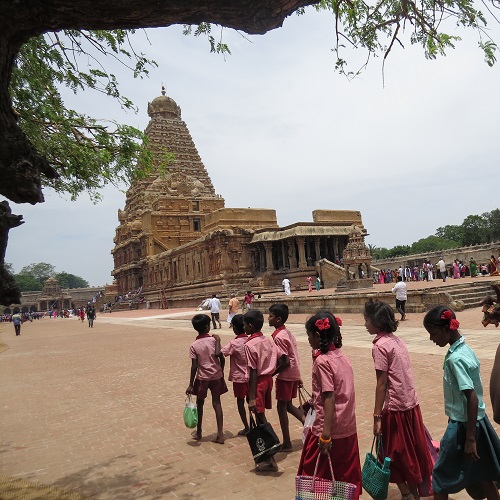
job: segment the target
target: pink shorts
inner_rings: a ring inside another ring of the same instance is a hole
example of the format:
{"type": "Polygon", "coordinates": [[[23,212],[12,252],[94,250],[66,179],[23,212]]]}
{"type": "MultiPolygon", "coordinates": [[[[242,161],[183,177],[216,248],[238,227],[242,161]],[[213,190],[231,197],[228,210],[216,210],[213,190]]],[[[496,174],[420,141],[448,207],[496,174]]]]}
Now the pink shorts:
{"type": "Polygon", "coordinates": [[[237,398],[244,398],[248,396],[248,382],[233,382],[233,388],[234,396],[237,398]]]}
{"type": "Polygon", "coordinates": [[[276,379],[276,400],[281,401],[290,401],[297,397],[298,385],[298,381],[289,381],[278,379],[276,379]]]}
{"type": "Polygon", "coordinates": [[[272,397],[273,379],[271,375],[265,375],[257,377],[256,400],[256,407],[257,413],[265,413],[266,408],[271,410],[272,406],[272,397]]]}
{"type": "Polygon", "coordinates": [[[204,399],[207,397],[208,389],[210,389],[212,396],[219,396],[229,391],[223,377],[220,378],[215,380],[204,380],[196,379],[193,388],[193,394],[197,396],[197,399],[204,399]]]}

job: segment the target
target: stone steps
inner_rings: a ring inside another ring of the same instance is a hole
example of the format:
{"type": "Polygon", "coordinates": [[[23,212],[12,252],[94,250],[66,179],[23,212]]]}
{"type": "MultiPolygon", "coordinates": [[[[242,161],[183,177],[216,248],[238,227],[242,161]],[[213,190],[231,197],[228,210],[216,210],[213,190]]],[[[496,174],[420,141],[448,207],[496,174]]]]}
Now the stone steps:
{"type": "Polygon", "coordinates": [[[491,287],[491,282],[486,283],[472,283],[454,286],[449,292],[454,301],[461,301],[464,305],[465,308],[471,308],[478,307],[483,299],[488,295],[495,294],[494,290],[491,287]]]}
{"type": "Polygon", "coordinates": [[[465,287],[460,286],[459,288],[448,291],[454,301],[462,301],[466,309],[474,307],[479,307],[481,301],[488,295],[495,294],[489,283],[488,284],[484,283],[484,284],[465,287]]]}

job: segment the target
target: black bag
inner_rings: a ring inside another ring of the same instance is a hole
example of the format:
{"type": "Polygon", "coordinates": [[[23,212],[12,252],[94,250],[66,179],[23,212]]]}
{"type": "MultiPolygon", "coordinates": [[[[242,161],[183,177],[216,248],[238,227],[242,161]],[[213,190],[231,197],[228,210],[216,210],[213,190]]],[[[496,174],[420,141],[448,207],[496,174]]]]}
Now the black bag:
{"type": "Polygon", "coordinates": [[[281,447],[280,441],[269,422],[264,423],[256,422],[251,411],[250,413],[250,429],[246,436],[251,449],[254,460],[256,464],[265,461],[279,451],[281,447]]]}

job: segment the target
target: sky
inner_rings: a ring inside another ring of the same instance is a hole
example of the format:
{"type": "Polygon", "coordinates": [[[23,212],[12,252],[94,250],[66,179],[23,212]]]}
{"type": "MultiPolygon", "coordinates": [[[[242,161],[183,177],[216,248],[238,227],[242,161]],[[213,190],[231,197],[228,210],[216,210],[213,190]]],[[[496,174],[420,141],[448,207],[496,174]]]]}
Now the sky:
{"type": "MultiPolygon", "coordinates": [[[[182,115],[217,192],[225,198],[226,207],[275,208],[280,226],[311,221],[313,209],[359,210],[368,234],[365,242],[382,248],[410,244],[435,233],[437,228],[449,224],[461,224],[466,216],[500,208],[497,193],[500,182],[499,153],[500,63],[491,68],[486,65],[473,33],[457,33],[464,39],[446,56],[432,61],[425,59],[423,49],[407,42],[404,49],[396,45],[386,61],[382,77],[382,58],[372,58],[363,73],[351,82],[335,71],[335,39],[333,15],[308,9],[305,16],[291,15],[281,27],[262,36],[244,36],[232,30],[224,30],[223,39],[233,53],[226,57],[210,53],[207,40],[182,35],[182,26],[148,30],[135,35],[134,47],[159,63],[145,80],[134,79],[131,73],[111,62],[110,67],[119,79],[121,92],[136,103],[139,113],[124,112],[115,101],[88,91],[81,95],[63,94],[68,105],[97,118],[112,119],[143,129],[148,125],[147,103],[161,94],[161,84],[182,109],[182,115]]],[[[103,201],[95,205],[83,194],[75,203],[45,189],[45,203],[32,206],[11,204],[14,213],[24,215],[25,224],[11,231],[6,259],[17,272],[30,263],[49,262],[61,271],[84,277],[93,287],[112,282],[112,251],[118,210],[125,207],[125,191],[109,186],[102,191],[103,201]]],[[[347,48],[343,54],[355,69],[363,63],[366,54],[347,48]]],[[[492,25],[492,36],[500,41],[500,25],[492,25]]],[[[220,28],[213,31],[218,39],[220,28]]]]}

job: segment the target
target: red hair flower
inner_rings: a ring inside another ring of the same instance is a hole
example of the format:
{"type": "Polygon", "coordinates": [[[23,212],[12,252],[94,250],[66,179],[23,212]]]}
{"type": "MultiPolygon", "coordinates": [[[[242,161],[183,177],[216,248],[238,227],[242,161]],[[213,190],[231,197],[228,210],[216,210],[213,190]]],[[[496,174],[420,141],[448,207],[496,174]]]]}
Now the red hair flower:
{"type": "Polygon", "coordinates": [[[342,321],[339,317],[335,317],[336,323],[337,321],[338,326],[342,326],[342,321]]]}
{"type": "Polygon", "coordinates": [[[441,319],[445,319],[445,320],[449,321],[449,329],[452,330],[457,330],[459,326],[459,324],[458,320],[457,320],[452,317],[452,313],[450,310],[446,310],[441,314],[441,319]]]}
{"type": "Polygon", "coordinates": [[[446,310],[442,313],[441,318],[441,319],[445,319],[449,321],[452,319],[452,312],[450,310],[446,310]]]}
{"type": "Polygon", "coordinates": [[[318,329],[320,331],[330,329],[330,323],[328,318],[324,318],[326,319],[320,319],[316,320],[315,325],[318,329]]]}

